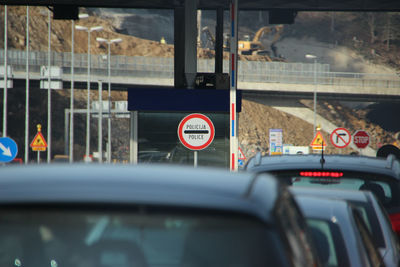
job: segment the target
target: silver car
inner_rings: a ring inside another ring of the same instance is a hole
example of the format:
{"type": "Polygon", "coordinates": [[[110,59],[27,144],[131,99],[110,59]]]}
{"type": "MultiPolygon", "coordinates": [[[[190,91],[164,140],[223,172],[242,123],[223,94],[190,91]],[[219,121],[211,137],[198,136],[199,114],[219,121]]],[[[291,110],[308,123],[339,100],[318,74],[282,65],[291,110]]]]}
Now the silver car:
{"type": "Polygon", "coordinates": [[[378,248],[387,267],[391,266],[396,267],[400,265],[400,247],[397,236],[393,230],[389,219],[387,213],[380,202],[378,201],[373,193],[369,191],[364,191],[328,189],[320,189],[300,187],[291,187],[290,190],[296,195],[304,196],[304,195],[322,198],[326,198],[346,200],[358,209],[363,217],[375,243],[378,248]]]}
{"type": "Polygon", "coordinates": [[[346,266],[369,267],[385,266],[382,258],[372,238],[359,210],[349,203],[343,200],[323,198],[312,196],[305,196],[298,194],[295,198],[305,216],[318,250],[323,266],[348,267],[346,266]]]}
{"type": "Polygon", "coordinates": [[[389,215],[392,227],[400,238],[400,163],[392,154],[385,159],[371,157],[342,155],[326,155],[322,157],[316,154],[308,155],[301,155],[265,156],[263,157],[259,154],[247,162],[245,170],[258,173],[271,173],[280,180],[295,187],[306,187],[355,190],[369,190],[374,192],[389,215]]]}

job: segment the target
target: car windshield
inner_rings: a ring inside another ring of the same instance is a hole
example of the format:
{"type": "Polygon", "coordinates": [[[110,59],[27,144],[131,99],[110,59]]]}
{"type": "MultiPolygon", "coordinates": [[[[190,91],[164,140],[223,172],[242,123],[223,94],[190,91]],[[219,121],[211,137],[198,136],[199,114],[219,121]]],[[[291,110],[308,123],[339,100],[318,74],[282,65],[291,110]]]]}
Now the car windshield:
{"type": "Polygon", "coordinates": [[[31,266],[35,267],[48,266],[74,266],[97,267],[101,266],[136,267],[213,266],[217,267],[228,266],[265,266],[269,264],[273,266],[285,266],[285,259],[281,260],[281,254],[284,249],[280,247],[278,234],[258,221],[240,217],[227,215],[221,216],[198,213],[196,215],[184,213],[152,214],[142,210],[138,213],[130,211],[95,212],[87,210],[67,210],[57,211],[49,209],[7,209],[0,209],[0,266],[31,266]]]}
{"type": "Polygon", "coordinates": [[[386,4],[377,9],[379,1],[375,0],[361,7],[353,3],[324,0],[316,6],[309,1],[300,9],[295,1],[241,1],[236,21],[231,21],[229,1],[220,1],[213,7],[204,7],[215,1],[200,1],[187,21],[176,10],[184,1],[171,1],[171,6],[160,0],[138,1],[122,0],[104,5],[103,0],[87,6],[65,1],[66,9],[49,1],[3,1],[0,10],[1,33],[0,38],[0,90],[3,95],[0,99],[0,137],[7,137],[0,141],[0,164],[13,165],[69,162],[104,163],[136,163],[210,166],[228,169],[243,166],[259,151],[266,155],[296,155],[320,153],[323,146],[325,154],[345,154],[386,157],[390,154],[400,155],[400,125],[398,121],[400,92],[400,13],[397,7],[386,4]],[[212,122],[205,129],[177,130],[184,118],[197,113],[204,115],[212,122]],[[236,25],[238,32],[233,39],[231,25],[236,25]],[[229,89],[234,89],[236,97],[228,93],[229,89]],[[181,141],[190,136],[189,143],[181,141]]]}

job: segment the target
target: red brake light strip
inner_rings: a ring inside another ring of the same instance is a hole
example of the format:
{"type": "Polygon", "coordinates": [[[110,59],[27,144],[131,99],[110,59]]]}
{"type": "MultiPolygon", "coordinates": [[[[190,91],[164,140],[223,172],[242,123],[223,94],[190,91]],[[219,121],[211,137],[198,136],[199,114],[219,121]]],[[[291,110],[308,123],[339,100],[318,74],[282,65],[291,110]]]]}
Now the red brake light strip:
{"type": "Polygon", "coordinates": [[[343,174],[342,172],[338,172],[322,171],[301,171],[300,174],[300,176],[305,177],[326,177],[339,178],[343,176],[343,174]]]}

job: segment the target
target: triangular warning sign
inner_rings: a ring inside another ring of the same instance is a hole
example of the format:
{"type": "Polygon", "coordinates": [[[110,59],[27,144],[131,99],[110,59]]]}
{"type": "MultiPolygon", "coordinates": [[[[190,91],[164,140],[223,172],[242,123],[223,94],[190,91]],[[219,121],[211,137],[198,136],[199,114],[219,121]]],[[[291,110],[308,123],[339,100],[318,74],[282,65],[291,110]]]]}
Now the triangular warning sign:
{"type": "Polygon", "coordinates": [[[317,132],[313,140],[310,145],[312,147],[323,147],[321,146],[326,147],[327,145],[327,144],[322,135],[320,131],[317,131],[317,132]]]}
{"type": "Polygon", "coordinates": [[[46,149],[47,148],[47,144],[41,132],[38,132],[31,143],[30,146],[35,152],[35,150],[39,150],[41,151],[46,149]]]}
{"type": "Polygon", "coordinates": [[[243,152],[241,148],[242,147],[238,147],[238,159],[241,160],[246,160],[246,157],[243,152]]]}

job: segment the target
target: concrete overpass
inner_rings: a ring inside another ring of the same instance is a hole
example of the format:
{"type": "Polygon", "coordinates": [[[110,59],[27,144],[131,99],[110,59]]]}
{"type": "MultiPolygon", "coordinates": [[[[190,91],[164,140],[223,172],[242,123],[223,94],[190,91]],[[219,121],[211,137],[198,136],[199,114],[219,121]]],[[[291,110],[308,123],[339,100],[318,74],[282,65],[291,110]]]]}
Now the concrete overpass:
{"type": "MultiPolygon", "coordinates": [[[[273,98],[306,99],[311,99],[315,88],[319,99],[330,100],[367,102],[393,101],[400,102],[400,88],[377,87],[358,85],[346,85],[345,81],[338,79],[336,84],[298,84],[274,82],[257,83],[253,82],[238,82],[239,89],[243,90],[245,95],[261,95],[273,98]],[[344,86],[339,84],[344,82],[344,86]]],[[[111,76],[112,90],[125,90],[129,88],[144,86],[164,86],[168,87],[173,86],[174,81],[173,78],[131,77],[133,76],[111,76]]],[[[87,89],[87,74],[74,75],[75,84],[75,88],[80,89],[87,89]]],[[[97,89],[97,81],[102,81],[107,84],[108,79],[105,75],[91,75],[92,89],[97,89]]],[[[65,74],[62,79],[64,89],[70,89],[70,82],[71,78],[70,74],[65,74]]],[[[21,80],[21,85],[25,86],[25,73],[14,73],[14,80],[21,80]]],[[[39,83],[41,75],[32,73],[30,79],[39,83]]],[[[107,85],[103,85],[103,89],[107,89],[107,85]]]]}
{"type": "MultiPolygon", "coordinates": [[[[273,98],[311,98],[316,89],[319,99],[328,99],[358,101],[400,101],[400,76],[396,74],[330,72],[328,64],[315,64],[295,63],[239,61],[238,88],[244,90],[246,94],[260,94],[267,95],[273,98]]],[[[113,90],[123,90],[136,86],[174,86],[173,58],[166,58],[111,56],[111,81],[113,90]]],[[[62,68],[63,89],[70,89],[71,73],[71,53],[57,53],[53,52],[51,58],[51,64],[62,68]]],[[[97,81],[101,80],[107,83],[108,79],[107,59],[100,55],[92,55],[91,75],[92,89],[97,88],[97,81]]],[[[87,54],[75,54],[74,74],[75,88],[80,89],[87,89],[87,54]]],[[[26,79],[26,55],[24,51],[11,51],[8,56],[8,61],[14,70],[14,78],[15,82],[26,79]]],[[[30,52],[30,80],[34,82],[43,79],[47,80],[47,77],[41,77],[40,68],[47,65],[47,52],[30,52]]],[[[198,72],[214,72],[214,60],[198,60],[198,72]]],[[[228,73],[228,62],[224,61],[223,71],[228,73]]],[[[0,51],[0,62],[3,56],[0,51]]]]}

